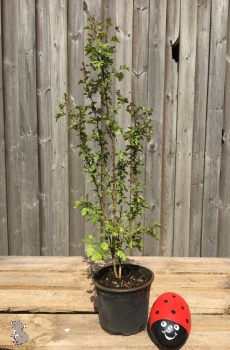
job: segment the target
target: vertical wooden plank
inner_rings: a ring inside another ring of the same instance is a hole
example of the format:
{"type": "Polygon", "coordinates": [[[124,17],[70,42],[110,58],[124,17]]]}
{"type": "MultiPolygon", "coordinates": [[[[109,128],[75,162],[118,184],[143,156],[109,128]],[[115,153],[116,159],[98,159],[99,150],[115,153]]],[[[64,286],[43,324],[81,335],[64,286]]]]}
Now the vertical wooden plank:
{"type": "MultiPolygon", "coordinates": [[[[114,2],[112,2],[109,0],[103,0],[101,1],[101,5],[102,17],[103,23],[105,23],[106,18],[110,17],[114,23],[115,19],[116,7],[114,6],[114,2]]],[[[115,33],[115,28],[111,27],[110,30],[112,33],[113,31],[112,35],[116,34],[115,33]]]]}
{"type": "MultiPolygon", "coordinates": [[[[109,0],[101,0],[101,21],[105,26],[106,20],[109,16],[114,24],[113,26],[109,28],[109,38],[110,38],[115,35],[116,35],[116,7],[114,3],[109,0]]],[[[111,89],[112,95],[113,96],[115,96],[115,81],[114,82],[113,80],[111,89]]],[[[112,104],[112,108],[116,107],[115,106],[115,101],[113,98],[112,104]]],[[[113,57],[114,63],[116,63],[116,54],[114,54],[113,57]]],[[[113,45],[116,47],[121,45],[114,42],[113,41],[113,45]]]]}
{"type": "Polygon", "coordinates": [[[202,237],[202,245],[201,256],[216,256],[217,252],[218,213],[219,207],[219,188],[220,174],[221,152],[221,146],[223,122],[224,85],[226,58],[226,50],[227,32],[228,0],[212,0],[211,23],[211,32],[210,55],[209,76],[208,95],[207,118],[205,157],[204,187],[203,210],[202,237]]]}
{"type": "Polygon", "coordinates": [[[176,54],[180,53],[178,52],[179,47],[175,44],[179,39],[180,17],[180,0],[176,1],[167,1],[167,15],[166,38],[165,67],[165,82],[164,103],[163,136],[163,146],[162,169],[162,187],[161,210],[161,219],[160,221],[162,225],[160,232],[160,255],[167,256],[172,256],[173,252],[174,216],[174,212],[175,176],[176,141],[177,108],[178,80],[178,59],[172,56],[173,46],[176,54]]]}
{"type": "MultiPolygon", "coordinates": [[[[117,45],[116,59],[115,57],[117,68],[121,65],[126,65],[130,67],[130,72],[125,72],[125,76],[124,81],[120,82],[116,80],[116,90],[119,89],[123,95],[131,99],[132,77],[131,73],[132,71],[132,51],[133,29],[133,2],[126,0],[119,0],[113,5],[116,6],[116,16],[115,20],[116,30],[116,34],[118,38],[121,42],[121,44],[117,45]]],[[[131,121],[127,118],[123,118],[121,125],[124,127],[129,126],[131,121]]],[[[118,116],[120,119],[124,112],[123,109],[118,116]]]]}
{"type": "MultiPolygon", "coordinates": [[[[148,108],[148,75],[149,71],[148,62],[148,49],[149,27],[149,0],[135,0],[133,6],[133,29],[132,52],[132,101],[137,105],[142,105],[148,108]]],[[[147,170],[146,165],[146,142],[143,141],[143,153],[141,156],[142,161],[145,165],[145,168],[143,168],[141,173],[138,178],[140,182],[145,185],[146,179],[145,175],[147,170]]],[[[136,249],[131,249],[130,255],[141,255],[144,253],[136,249]]],[[[143,216],[140,221],[139,217],[137,222],[141,222],[143,226],[145,223],[145,217],[143,216]]],[[[149,190],[144,190],[145,197],[149,190]]],[[[146,215],[146,222],[149,221],[146,215]]],[[[145,211],[149,214],[149,209],[145,211]]]]}
{"type": "Polygon", "coordinates": [[[195,73],[196,45],[197,19],[197,0],[185,0],[181,2],[180,42],[179,69],[178,102],[177,142],[176,172],[175,187],[175,210],[174,233],[174,237],[173,256],[189,256],[189,237],[190,215],[191,174],[192,148],[193,125],[194,107],[195,73]]]}
{"type": "Polygon", "coordinates": [[[1,167],[0,176],[0,243],[1,241],[0,248],[0,255],[8,255],[8,248],[7,225],[7,211],[6,190],[6,181],[5,158],[5,135],[4,112],[3,88],[2,55],[2,24],[1,20],[2,16],[2,6],[3,2],[0,0],[0,169],[1,167]]]}
{"type": "Polygon", "coordinates": [[[52,205],[53,199],[52,176],[52,118],[54,118],[51,107],[51,46],[50,23],[50,3],[46,0],[37,0],[36,6],[37,56],[37,94],[38,116],[39,164],[39,192],[40,214],[40,223],[41,255],[51,255],[52,237],[53,232],[52,223],[52,205]]]}
{"type": "Polygon", "coordinates": [[[87,19],[90,17],[95,16],[96,20],[99,20],[100,22],[101,16],[101,0],[84,0],[83,3],[84,16],[85,20],[85,25],[87,25],[88,24],[87,19]]]}
{"type": "Polygon", "coordinates": [[[38,155],[37,132],[37,115],[36,92],[36,46],[35,23],[35,0],[20,0],[19,3],[19,56],[18,64],[19,70],[19,99],[20,131],[21,153],[21,187],[22,215],[23,255],[40,255],[39,224],[39,211],[38,188],[38,155]]]}
{"type": "Polygon", "coordinates": [[[225,257],[230,256],[230,236],[229,232],[230,224],[230,116],[230,51],[230,3],[229,1],[228,14],[228,29],[227,36],[228,40],[227,44],[226,65],[225,88],[225,94],[224,113],[222,145],[221,166],[220,191],[220,204],[219,215],[218,230],[217,253],[217,257],[225,257]]]}
{"type": "Polygon", "coordinates": [[[22,206],[21,183],[21,152],[20,129],[19,96],[19,76],[18,61],[19,47],[18,36],[19,28],[18,9],[19,3],[11,0],[9,1],[3,0],[3,27],[3,74],[4,96],[5,118],[5,127],[6,133],[5,137],[6,157],[7,196],[8,226],[9,248],[9,255],[23,255],[22,219],[22,206]]]}
{"type": "Polygon", "coordinates": [[[132,101],[138,105],[142,105],[147,107],[148,99],[147,92],[148,85],[147,87],[148,67],[148,53],[149,45],[148,47],[149,29],[149,0],[135,0],[133,8],[133,29],[132,52],[132,101]]]}
{"type": "MultiPolygon", "coordinates": [[[[105,29],[106,24],[106,20],[107,18],[111,18],[111,19],[114,24],[109,28],[108,33],[109,42],[111,43],[110,39],[111,39],[112,36],[116,35],[116,26],[115,22],[116,16],[116,7],[112,1],[108,0],[102,0],[101,3],[101,20],[103,24],[103,25],[105,29]]],[[[108,169],[112,169],[112,156],[111,158],[112,150],[112,146],[111,144],[109,135],[105,136],[108,143],[107,146],[110,156],[108,160],[108,164],[107,165],[108,169]]],[[[111,108],[115,109],[115,91],[116,83],[114,79],[111,86],[111,93],[112,101],[111,108]]],[[[105,194],[104,199],[105,203],[109,204],[110,200],[109,199],[105,194]]],[[[116,61],[116,53],[114,53],[112,57],[113,58],[113,62],[115,65],[116,61]]],[[[102,129],[106,128],[105,127],[105,122],[102,122],[102,129]]],[[[113,42],[113,46],[117,47],[117,43],[113,42]]],[[[101,107],[104,108],[104,112],[106,112],[106,108],[105,107],[101,107]]],[[[102,170],[103,172],[107,169],[103,168],[102,170]]],[[[103,238],[100,239],[103,240],[103,238]]]]}
{"type": "MultiPolygon", "coordinates": [[[[160,222],[161,218],[161,200],[162,166],[162,149],[163,127],[164,94],[165,68],[165,49],[166,27],[166,17],[167,1],[154,0],[150,2],[149,33],[149,54],[148,61],[149,65],[148,78],[148,108],[153,107],[153,121],[154,133],[152,139],[147,146],[146,167],[146,189],[147,201],[150,205],[150,210],[146,212],[146,225],[150,224],[154,221],[160,222]]],[[[159,243],[150,237],[146,237],[145,244],[145,255],[159,255],[159,243]]]]}
{"type": "MultiPolygon", "coordinates": [[[[101,21],[101,0],[86,0],[83,2],[84,18],[84,27],[88,25],[89,24],[88,19],[88,18],[93,16],[95,17],[97,21],[101,21]]],[[[88,181],[89,177],[87,173],[85,176],[85,184],[84,182],[85,193],[89,195],[89,200],[93,203],[94,203],[96,199],[94,191],[90,189],[95,187],[94,186],[91,182],[88,181]]],[[[85,222],[85,233],[86,237],[87,237],[92,233],[96,235],[100,233],[99,232],[94,224],[86,219],[84,222],[85,222]]],[[[100,106],[101,101],[100,100],[100,95],[98,92],[95,96],[94,94],[94,99],[97,103],[97,106],[100,106]]],[[[87,39],[88,35],[86,29],[84,32],[84,47],[87,43],[87,39]]],[[[89,133],[93,129],[93,125],[87,125],[87,129],[89,133]]],[[[94,151],[97,152],[98,150],[96,143],[92,145],[94,147],[94,151]]],[[[84,56],[84,63],[85,61],[88,65],[88,56],[84,56]]],[[[90,103],[88,99],[85,96],[85,103],[88,104],[90,103]]],[[[94,77],[95,73],[92,69],[91,72],[91,77],[94,77]]]]}
{"type": "MultiPolygon", "coordinates": [[[[124,78],[120,83],[117,79],[114,81],[115,91],[120,90],[121,94],[126,97],[130,100],[132,99],[132,67],[133,55],[132,51],[133,35],[133,1],[125,0],[117,0],[114,5],[116,10],[115,21],[115,25],[116,33],[115,33],[121,44],[116,45],[115,61],[117,68],[121,65],[127,65],[130,69],[130,71],[124,71],[124,78]]],[[[126,111],[126,110],[124,105],[118,112],[116,117],[120,126],[126,130],[131,124],[131,119],[130,115],[126,111]]],[[[118,137],[114,146],[118,149],[124,150],[126,143],[122,138],[118,137]]],[[[126,185],[129,190],[130,184],[128,177],[126,180],[126,185]]],[[[129,202],[130,198],[129,192],[127,195],[127,199],[129,202]]],[[[133,255],[133,251],[129,250],[129,254],[133,255]]],[[[123,209],[128,209],[128,205],[126,208],[124,204],[123,209]]]]}
{"type": "Polygon", "coordinates": [[[34,1],[27,1],[27,6],[21,1],[4,1],[3,25],[4,37],[3,45],[4,61],[3,68],[5,92],[4,97],[6,124],[6,146],[7,156],[6,160],[7,174],[7,189],[9,241],[9,253],[17,255],[34,255],[39,254],[39,216],[38,193],[38,166],[37,143],[37,118],[36,95],[36,67],[35,44],[35,17],[34,13],[35,7],[34,1]]]}
{"type": "MultiPolygon", "coordinates": [[[[82,63],[84,59],[84,44],[83,2],[80,7],[78,2],[73,0],[69,0],[68,7],[68,93],[70,106],[72,106],[73,102],[77,105],[84,105],[84,97],[82,89],[82,85],[78,85],[78,81],[82,78],[82,73],[80,70],[82,67],[82,63]]],[[[70,230],[69,239],[70,255],[84,255],[84,245],[81,241],[85,236],[85,224],[83,219],[79,210],[74,209],[74,202],[78,199],[85,193],[83,184],[85,183],[85,178],[83,174],[83,164],[82,159],[78,156],[78,152],[75,146],[79,143],[76,135],[76,131],[69,131],[69,169],[70,203],[70,230]]]]}
{"type": "Polygon", "coordinates": [[[37,24],[37,57],[38,63],[37,72],[38,76],[37,80],[38,96],[39,147],[40,189],[40,217],[41,251],[41,255],[69,255],[69,182],[68,178],[69,174],[68,169],[68,123],[67,118],[62,118],[56,123],[55,116],[59,110],[59,105],[62,101],[63,93],[67,92],[67,0],[50,1],[38,0],[36,4],[37,24]]]}
{"type": "Polygon", "coordinates": [[[67,4],[67,0],[58,0],[54,2],[49,1],[50,11],[50,30],[51,40],[50,44],[51,56],[51,115],[52,121],[51,125],[52,131],[52,180],[53,190],[52,194],[53,198],[52,207],[52,226],[51,251],[52,255],[69,255],[69,187],[68,154],[68,131],[67,127],[68,121],[66,118],[62,118],[56,124],[55,116],[59,109],[59,104],[62,99],[63,95],[67,90],[67,4]]]}
{"type": "Polygon", "coordinates": [[[200,256],[201,238],[202,225],[203,199],[204,166],[205,137],[206,123],[207,99],[208,73],[209,63],[210,24],[211,8],[211,0],[200,0],[198,6],[197,29],[196,69],[195,84],[195,97],[194,116],[193,139],[192,165],[191,180],[191,194],[190,227],[189,250],[189,256],[200,256]]]}

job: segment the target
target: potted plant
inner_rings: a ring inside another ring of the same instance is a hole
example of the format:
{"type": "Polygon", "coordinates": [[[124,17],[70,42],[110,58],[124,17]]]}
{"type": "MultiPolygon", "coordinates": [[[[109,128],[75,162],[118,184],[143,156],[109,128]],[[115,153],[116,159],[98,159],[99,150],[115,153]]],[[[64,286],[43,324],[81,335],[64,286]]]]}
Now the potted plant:
{"type": "Polygon", "coordinates": [[[107,266],[98,271],[93,278],[97,293],[99,317],[102,328],[112,334],[122,334],[127,335],[136,333],[145,327],[148,315],[149,291],[154,277],[153,272],[146,268],[130,264],[122,264],[126,259],[125,250],[135,248],[141,250],[143,246],[143,235],[146,234],[158,239],[156,228],[161,226],[154,221],[151,226],[144,227],[138,220],[148,206],[143,195],[144,185],[137,180],[143,165],[140,155],[143,151],[142,140],[149,141],[153,131],[151,118],[152,109],[149,110],[142,106],[137,106],[117,90],[114,97],[112,93],[112,84],[114,79],[123,80],[124,76],[124,70],[130,70],[125,64],[117,69],[112,58],[115,51],[114,43],[119,43],[118,37],[112,36],[109,41],[108,30],[113,24],[110,18],[106,19],[105,28],[91,16],[88,27],[88,37],[84,52],[89,58],[89,64],[83,62],[82,66],[83,78],[79,82],[82,86],[88,102],[84,105],[74,105],[72,109],[68,106],[68,96],[64,94],[64,101],[60,106],[60,111],[57,115],[56,119],[66,115],[71,119],[69,129],[77,131],[79,138],[78,151],[84,162],[84,170],[93,186],[92,190],[95,195],[95,201],[90,201],[87,194],[76,201],[75,208],[80,208],[81,214],[93,223],[98,231],[98,234],[90,233],[89,238],[82,240],[87,244],[86,255],[94,261],[112,258],[112,265],[107,266]],[[129,118],[130,125],[126,130],[119,124],[118,110],[122,110],[122,118],[129,118]],[[123,149],[117,149],[117,143],[121,138],[123,149]],[[100,96],[100,103],[96,102],[95,96],[100,96]]]}

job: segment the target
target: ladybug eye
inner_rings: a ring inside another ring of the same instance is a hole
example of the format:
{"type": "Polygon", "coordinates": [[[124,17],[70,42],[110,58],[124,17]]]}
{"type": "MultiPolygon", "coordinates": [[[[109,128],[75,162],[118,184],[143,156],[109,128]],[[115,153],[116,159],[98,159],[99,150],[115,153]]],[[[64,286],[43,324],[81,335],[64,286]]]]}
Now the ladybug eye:
{"type": "Polygon", "coordinates": [[[161,324],[162,327],[166,327],[167,325],[166,321],[162,321],[161,324]]]}
{"type": "Polygon", "coordinates": [[[179,329],[179,325],[175,324],[174,327],[174,328],[177,332],[179,329]]]}

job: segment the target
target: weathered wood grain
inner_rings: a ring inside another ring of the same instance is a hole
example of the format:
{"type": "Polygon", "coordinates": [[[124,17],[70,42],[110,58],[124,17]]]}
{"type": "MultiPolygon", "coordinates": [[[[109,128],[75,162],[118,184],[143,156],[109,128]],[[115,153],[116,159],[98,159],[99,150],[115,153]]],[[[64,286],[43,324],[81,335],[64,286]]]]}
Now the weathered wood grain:
{"type": "Polygon", "coordinates": [[[67,89],[67,0],[59,0],[54,3],[52,1],[49,3],[50,9],[50,43],[51,47],[50,54],[51,63],[50,67],[51,71],[51,111],[52,149],[52,220],[51,255],[69,255],[69,181],[68,158],[68,128],[67,130],[68,120],[62,117],[56,124],[55,116],[59,111],[59,104],[62,100],[63,94],[67,89]]]}
{"type": "Polygon", "coordinates": [[[177,110],[178,82],[178,64],[172,56],[173,45],[179,40],[180,16],[180,1],[176,1],[174,2],[167,2],[167,17],[165,59],[165,78],[163,119],[162,162],[162,182],[161,215],[160,222],[162,225],[160,232],[160,255],[167,256],[172,256],[173,252],[174,228],[175,178],[176,140],[177,110]]]}
{"type": "MultiPolygon", "coordinates": [[[[114,19],[116,32],[115,33],[118,39],[121,43],[116,45],[116,51],[114,59],[117,68],[119,69],[120,65],[126,65],[131,69],[128,71],[124,71],[124,78],[121,82],[117,80],[119,79],[114,80],[114,87],[115,91],[120,90],[121,94],[125,97],[127,97],[131,102],[132,98],[132,72],[133,70],[132,65],[133,59],[132,44],[134,39],[133,22],[133,1],[124,0],[117,0],[115,6],[115,17],[114,19]]],[[[126,130],[130,126],[132,122],[130,114],[126,112],[126,106],[123,106],[118,112],[115,118],[120,126],[126,130]]],[[[115,141],[115,148],[119,150],[125,150],[126,142],[122,138],[118,136],[115,141]]],[[[129,178],[127,176],[126,181],[126,186],[129,190],[130,186],[129,178]]],[[[126,193],[127,199],[125,199],[129,202],[131,198],[130,194],[126,193]]],[[[128,209],[128,205],[124,204],[123,209],[128,209]]],[[[115,96],[115,102],[117,102],[117,98],[115,96]]],[[[132,250],[129,254],[133,254],[132,250]]]]}
{"type": "MultiPolygon", "coordinates": [[[[85,313],[87,312],[92,313],[98,310],[98,306],[93,284],[89,289],[82,288],[82,289],[73,288],[69,289],[52,288],[40,290],[36,288],[32,289],[28,289],[24,288],[20,290],[7,288],[7,292],[5,289],[0,289],[0,295],[1,299],[0,306],[0,312],[27,312],[36,313],[41,312],[56,313],[60,312],[65,313],[85,313]]],[[[217,289],[207,288],[202,291],[198,291],[193,288],[187,288],[182,285],[175,285],[175,283],[167,284],[154,282],[151,289],[150,300],[150,308],[158,296],[171,288],[176,293],[182,296],[188,303],[193,314],[229,314],[229,308],[230,296],[226,289],[217,289]]]]}
{"type": "MultiPolygon", "coordinates": [[[[132,54],[132,100],[136,105],[140,105],[148,107],[148,48],[149,26],[149,0],[139,1],[134,1],[133,8],[133,31],[132,54]]],[[[145,168],[142,168],[138,178],[139,181],[144,184],[146,183],[146,175],[147,170],[146,157],[146,141],[142,141],[143,151],[141,157],[141,161],[145,164],[145,168]]],[[[136,249],[132,249],[130,253],[135,256],[143,254],[143,249],[140,251],[136,249]]],[[[145,219],[144,214],[141,219],[139,217],[136,222],[140,222],[143,226],[145,223],[145,219]]],[[[143,189],[145,197],[149,190],[143,189]]]]}
{"type": "MultiPolygon", "coordinates": [[[[116,7],[116,15],[115,19],[116,31],[116,35],[121,42],[121,44],[115,46],[117,50],[115,59],[117,67],[121,65],[126,65],[130,67],[130,72],[125,72],[125,76],[124,81],[120,82],[116,79],[116,90],[120,88],[121,94],[127,97],[131,100],[132,82],[132,65],[133,55],[132,51],[133,31],[133,5],[131,1],[125,0],[118,0],[115,5],[116,7]]],[[[124,127],[130,125],[131,121],[129,118],[124,118],[124,111],[122,110],[120,114],[118,112],[118,117],[122,119],[121,125],[124,127]]]]}
{"type": "Polygon", "coordinates": [[[193,128],[193,143],[192,158],[191,181],[190,223],[189,244],[189,256],[200,256],[201,252],[202,217],[203,207],[204,166],[205,138],[204,136],[206,129],[208,82],[209,56],[210,30],[211,4],[211,0],[201,0],[197,9],[197,31],[196,54],[196,64],[195,87],[194,113],[193,128]]]}
{"type": "Polygon", "coordinates": [[[2,49],[2,1],[0,1],[0,164],[1,168],[0,175],[0,243],[1,241],[0,248],[0,255],[8,255],[8,250],[7,217],[7,202],[6,185],[5,152],[5,136],[4,109],[3,86],[3,72],[2,68],[3,64],[2,49]]]}
{"type": "Polygon", "coordinates": [[[36,55],[35,8],[35,0],[29,1],[19,0],[19,28],[18,32],[19,54],[18,60],[19,78],[19,104],[21,153],[20,156],[21,162],[20,166],[21,170],[21,183],[22,219],[23,255],[35,255],[40,254],[39,225],[39,209],[38,186],[38,151],[37,128],[37,122],[36,83],[36,55]]]}
{"type": "MultiPolygon", "coordinates": [[[[84,189],[85,178],[83,174],[83,164],[82,160],[79,156],[76,146],[80,141],[76,135],[76,131],[69,131],[69,187],[70,191],[69,193],[70,197],[69,204],[69,243],[70,255],[84,255],[84,245],[80,240],[85,237],[85,223],[79,210],[74,209],[74,202],[85,194],[84,189]]],[[[84,43],[83,2],[81,7],[78,2],[71,0],[68,3],[68,89],[69,101],[71,108],[73,104],[78,105],[84,105],[84,97],[82,89],[82,85],[78,85],[77,83],[82,77],[82,73],[80,70],[82,67],[82,63],[84,59],[84,43]]]]}
{"type": "MultiPolygon", "coordinates": [[[[125,0],[118,0],[115,5],[116,10],[115,17],[116,34],[117,38],[122,42],[116,46],[115,62],[117,67],[120,67],[120,65],[126,65],[130,68],[129,72],[124,72],[125,77],[121,83],[116,78],[115,83],[115,90],[120,90],[121,94],[125,97],[132,99],[132,70],[133,72],[132,64],[133,60],[132,43],[134,39],[133,24],[133,5],[131,1],[125,0]]],[[[131,119],[130,115],[126,112],[125,108],[121,108],[118,112],[117,117],[119,125],[125,129],[131,125],[131,119]]],[[[116,149],[124,149],[125,143],[118,137],[116,141],[116,149]]]]}
{"type": "MultiPolygon", "coordinates": [[[[164,93],[165,71],[165,49],[166,27],[166,9],[167,1],[150,1],[149,33],[148,48],[148,63],[149,67],[148,72],[148,106],[149,108],[153,107],[153,127],[154,129],[153,136],[147,146],[146,163],[146,193],[147,201],[150,206],[150,210],[146,212],[145,221],[146,225],[150,225],[154,221],[160,222],[161,216],[161,201],[162,179],[162,150],[163,128],[164,93]]],[[[147,236],[145,240],[144,255],[159,255],[159,242],[147,236]]]]}
{"type": "MultiPolygon", "coordinates": [[[[30,341],[22,345],[28,348],[45,349],[69,348],[80,349],[107,349],[109,341],[111,349],[151,349],[155,348],[149,337],[146,329],[139,333],[128,337],[109,335],[100,328],[97,312],[97,305],[91,281],[91,269],[87,272],[85,259],[78,257],[23,257],[9,256],[0,258],[0,327],[1,331],[0,344],[1,348],[13,349],[12,340],[10,336],[13,332],[10,322],[19,321],[26,325],[25,331],[29,336],[30,341]]],[[[184,348],[189,350],[204,349],[212,350],[217,349],[226,350],[229,346],[229,336],[230,318],[229,314],[230,296],[230,259],[206,258],[174,258],[152,257],[138,257],[134,260],[131,256],[132,261],[152,269],[155,273],[155,279],[151,288],[149,310],[156,299],[161,293],[169,290],[179,294],[189,303],[192,319],[192,330],[184,348]]],[[[88,267],[93,267],[91,262],[88,267]]]]}
{"type": "MultiPolygon", "coordinates": [[[[30,342],[23,344],[23,348],[30,349],[36,347],[36,349],[49,349],[51,350],[68,348],[69,349],[108,349],[108,343],[111,350],[119,349],[123,350],[132,349],[142,349],[149,350],[158,348],[151,342],[146,329],[140,333],[127,337],[109,335],[105,332],[101,330],[97,315],[68,315],[68,319],[66,315],[42,314],[37,315],[23,314],[0,314],[0,320],[1,334],[0,347],[4,346],[8,349],[15,349],[15,345],[12,345],[10,336],[13,332],[10,322],[13,320],[19,320],[26,325],[25,331],[29,336],[30,342]]],[[[187,350],[206,350],[217,349],[224,350],[228,349],[229,341],[229,333],[230,319],[229,315],[192,315],[192,330],[188,340],[183,348],[187,350]]]]}
{"type": "Polygon", "coordinates": [[[85,19],[86,24],[87,22],[87,18],[94,16],[95,16],[96,20],[98,20],[99,21],[101,17],[101,1],[103,0],[84,0],[83,3],[83,7],[85,19]]]}
{"type": "Polygon", "coordinates": [[[37,36],[36,38],[37,42],[37,94],[38,120],[38,133],[39,155],[39,206],[40,240],[41,244],[40,255],[51,255],[52,251],[52,231],[53,233],[52,222],[53,184],[52,183],[52,131],[51,122],[52,118],[51,99],[51,53],[50,49],[51,45],[50,26],[50,3],[45,0],[40,0],[36,2],[36,16],[37,36]]]}
{"type": "Polygon", "coordinates": [[[176,167],[175,190],[175,204],[174,233],[173,256],[189,256],[189,238],[190,216],[191,174],[192,150],[193,123],[194,111],[195,70],[196,48],[197,14],[197,1],[186,0],[181,2],[180,35],[179,71],[178,94],[178,109],[177,132],[177,148],[176,167]]]}
{"type": "Polygon", "coordinates": [[[219,195],[220,170],[221,156],[221,149],[223,122],[224,85],[226,58],[227,25],[228,11],[228,0],[222,0],[220,1],[212,0],[211,25],[210,55],[209,74],[208,96],[207,113],[207,127],[206,134],[205,157],[204,187],[203,210],[202,235],[202,248],[201,252],[202,256],[216,256],[217,252],[218,220],[218,211],[220,206],[219,195]]]}
{"type": "MultiPolygon", "coordinates": [[[[9,1],[4,1],[3,11],[2,15],[3,21],[2,27],[3,31],[3,74],[4,96],[4,104],[5,130],[7,130],[5,137],[6,159],[7,196],[8,230],[9,254],[23,254],[22,209],[22,193],[21,184],[22,180],[21,167],[22,162],[21,157],[20,123],[21,121],[19,107],[19,69],[18,65],[19,53],[19,36],[14,34],[19,32],[19,2],[9,1]]],[[[4,166],[2,163],[0,167],[4,166]]]]}
{"type": "Polygon", "coordinates": [[[148,99],[147,93],[148,91],[147,79],[149,71],[148,62],[148,53],[149,45],[148,41],[149,33],[149,0],[134,0],[133,25],[133,37],[132,50],[133,54],[132,59],[132,101],[138,105],[142,105],[147,107],[148,99]]]}
{"type": "MultiPolygon", "coordinates": [[[[24,291],[40,290],[44,291],[57,291],[60,293],[63,291],[74,291],[78,294],[83,294],[85,290],[89,290],[92,289],[91,284],[91,277],[94,275],[89,271],[88,275],[84,274],[83,271],[79,271],[75,271],[62,273],[58,272],[40,271],[36,272],[34,271],[30,273],[22,271],[5,272],[1,272],[1,285],[0,290],[4,291],[12,289],[18,290],[18,294],[24,291]]],[[[171,274],[167,273],[163,274],[157,272],[153,284],[153,289],[157,288],[169,290],[174,287],[176,277],[177,281],[177,290],[182,290],[185,292],[198,289],[203,292],[224,292],[230,285],[229,274],[200,274],[202,273],[194,274],[181,274],[177,273],[171,274]]]]}
{"type": "MultiPolygon", "coordinates": [[[[230,236],[229,232],[230,224],[230,190],[229,186],[230,182],[230,117],[229,119],[230,113],[230,39],[229,39],[227,44],[226,63],[225,93],[224,111],[224,115],[222,137],[221,157],[220,190],[220,203],[218,223],[218,233],[217,252],[217,256],[230,256],[230,236]]],[[[228,28],[227,37],[230,38],[230,5],[229,1],[228,22],[228,28]]]]}
{"type": "MultiPolygon", "coordinates": [[[[0,264],[0,311],[7,311],[56,312],[94,312],[97,308],[97,302],[92,281],[92,275],[102,264],[87,263],[79,257],[1,257],[0,264]]],[[[192,312],[196,314],[204,313],[209,314],[228,313],[230,300],[230,276],[229,269],[230,259],[174,258],[140,257],[133,259],[131,257],[127,260],[148,267],[154,272],[155,278],[151,288],[150,307],[156,298],[162,293],[168,290],[172,290],[185,298],[189,304],[192,312]]]]}
{"type": "Polygon", "coordinates": [[[68,165],[67,161],[68,143],[68,133],[67,129],[68,121],[64,118],[56,124],[55,117],[59,110],[57,106],[61,103],[63,94],[67,89],[67,20],[67,3],[64,1],[57,1],[54,8],[49,2],[40,0],[37,4],[37,30],[40,34],[37,38],[37,46],[38,76],[37,80],[38,90],[39,153],[40,183],[40,224],[41,246],[41,255],[68,255],[69,240],[68,237],[69,233],[68,224],[69,217],[68,208],[68,165]]]}
{"type": "Polygon", "coordinates": [[[6,138],[6,166],[7,188],[8,218],[9,252],[11,254],[18,252],[17,254],[34,255],[39,254],[40,250],[39,243],[39,213],[38,190],[38,164],[36,94],[36,65],[35,42],[35,1],[28,2],[26,8],[20,0],[16,3],[10,0],[9,2],[4,2],[3,11],[3,65],[4,87],[5,122],[6,138]]]}
{"type": "MultiPolygon", "coordinates": [[[[59,0],[55,2],[40,0],[24,1],[0,0],[1,17],[0,30],[0,70],[0,153],[0,252],[7,254],[69,255],[84,254],[84,246],[80,239],[95,230],[94,226],[84,221],[78,211],[73,209],[74,201],[91,187],[82,174],[82,160],[78,157],[76,149],[77,139],[73,132],[67,132],[68,121],[65,117],[56,124],[55,117],[64,92],[68,93],[70,102],[85,103],[77,83],[81,76],[80,68],[84,55],[85,34],[83,28],[89,16],[94,15],[103,22],[109,15],[115,23],[110,35],[116,34],[123,43],[117,46],[115,58],[116,65],[127,64],[132,72],[125,72],[125,79],[123,83],[116,82],[112,88],[113,94],[117,89],[137,103],[154,108],[153,117],[154,135],[150,143],[144,146],[143,159],[146,169],[140,177],[147,186],[145,192],[150,207],[145,216],[145,224],[157,219],[162,225],[159,244],[147,236],[145,248],[141,253],[134,251],[129,254],[166,255],[229,256],[230,195],[229,162],[229,36],[229,0],[172,1],[146,0],[125,1],[93,0],[89,1],[59,0]],[[176,42],[179,37],[179,62],[175,62],[176,42]]],[[[127,128],[131,122],[121,110],[122,125],[127,128]]]]}
{"type": "MultiPolygon", "coordinates": [[[[106,19],[109,18],[111,19],[113,24],[108,30],[108,35],[109,41],[112,36],[116,36],[116,6],[114,6],[114,2],[112,2],[109,0],[102,0],[101,3],[101,21],[103,24],[104,29],[106,24],[106,19]]],[[[112,155],[112,148],[111,141],[109,137],[109,135],[105,135],[105,138],[107,142],[107,148],[110,155],[108,159],[107,165],[107,169],[112,169],[112,162],[113,164],[112,155]]],[[[115,97],[116,91],[116,85],[115,78],[112,82],[111,87],[111,96],[115,97]]],[[[113,60],[113,63],[116,64],[116,46],[120,44],[113,42],[113,44],[115,47],[115,51],[112,56],[113,60]]],[[[116,104],[116,98],[112,98],[111,104],[111,108],[115,110],[116,104]]],[[[103,201],[108,204],[110,200],[110,199],[106,197],[106,193],[105,191],[103,201]]],[[[102,122],[102,129],[104,130],[105,126],[105,122],[102,122]]],[[[106,108],[102,106],[104,110],[105,114],[106,112],[106,108]]],[[[106,170],[102,167],[102,171],[106,170]]],[[[104,181],[108,182],[105,178],[104,181]]]]}
{"type": "MultiPolygon", "coordinates": [[[[99,23],[101,20],[101,0],[95,0],[91,1],[83,1],[83,21],[84,27],[89,24],[88,19],[94,16],[99,23]]],[[[85,194],[87,194],[89,199],[94,204],[96,200],[94,189],[95,189],[93,182],[89,182],[89,175],[85,173],[85,180],[84,185],[85,194]]],[[[89,221],[85,217],[84,223],[85,221],[85,236],[87,237],[92,233],[96,235],[100,232],[96,229],[96,225],[89,221]]],[[[93,98],[97,103],[97,107],[101,106],[100,93],[96,93],[93,98]]],[[[87,45],[88,31],[84,30],[83,37],[84,43],[84,47],[87,45]]],[[[91,145],[95,153],[100,150],[96,142],[91,142],[91,145]]],[[[93,125],[88,124],[86,127],[87,133],[90,134],[93,130],[93,125]]],[[[89,65],[89,57],[84,54],[84,62],[89,65]]],[[[96,72],[91,69],[90,74],[92,78],[96,76],[96,72]]],[[[85,104],[90,104],[90,99],[85,96],[85,104]]]]}
{"type": "MultiPolygon", "coordinates": [[[[230,270],[230,258],[200,258],[194,257],[190,258],[176,257],[146,257],[128,257],[127,262],[138,264],[148,267],[153,271],[159,274],[206,274],[218,275],[221,271],[222,274],[228,274],[230,270]]],[[[75,271],[83,272],[87,275],[89,271],[95,271],[104,266],[105,262],[93,262],[87,259],[80,257],[69,257],[57,256],[51,257],[47,256],[41,257],[37,256],[33,257],[29,257],[25,256],[21,257],[15,256],[2,256],[0,259],[0,272],[11,271],[19,271],[24,272],[28,271],[35,272],[57,272],[62,273],[70,271],[75,271]]],[[[112,264],[108,259],[107,264],[112,264]]]]}

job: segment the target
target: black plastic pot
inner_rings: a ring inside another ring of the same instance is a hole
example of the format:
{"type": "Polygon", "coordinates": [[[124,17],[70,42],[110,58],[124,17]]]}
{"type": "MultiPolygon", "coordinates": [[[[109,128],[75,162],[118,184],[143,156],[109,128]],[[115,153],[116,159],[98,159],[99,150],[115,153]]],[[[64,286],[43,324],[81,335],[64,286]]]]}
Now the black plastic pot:
{"type": "Polygon", "coordinates": [[[110,334],[117,334],[128,335],[135,334],[144,329],[147,323],[149,302],[150,287],[154,278],[154,275],[152,271],[142,266],[130,264],[124,264],[122,268],[129,269],[138,269],[146,278],[146,283],[142,286],[137,288],[126,290],[119,290],[107,288],[97,283],[98,278],[108,269],[111,269],[112,265],[100,269],[95,275],[93,279],[96,288],[98,305],[99,319],[101,327],[110,334]]]}

